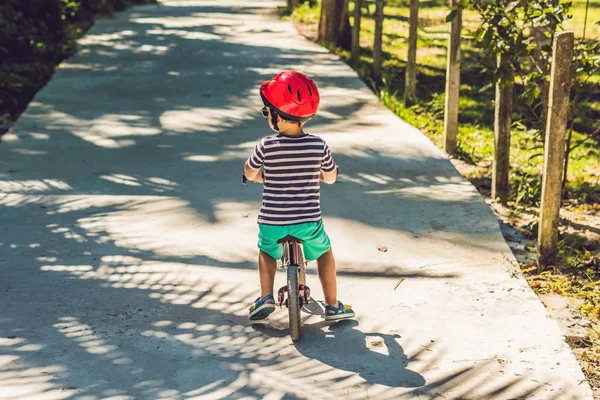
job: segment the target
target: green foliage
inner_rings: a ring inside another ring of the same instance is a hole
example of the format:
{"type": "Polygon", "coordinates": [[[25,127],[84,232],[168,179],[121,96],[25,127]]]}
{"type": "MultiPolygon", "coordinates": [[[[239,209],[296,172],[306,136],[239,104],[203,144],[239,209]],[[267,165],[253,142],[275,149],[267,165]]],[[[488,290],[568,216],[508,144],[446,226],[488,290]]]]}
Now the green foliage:
{"type": "Polygon", "coordinates": [[[531,105],[542,96],[540,86],[547,78],[549,70],[551,55],[551,44],[554,33],[561,28],[565,21],[570,18],[569,11],[571,3],[552,0],[539,0],[534,2],[521,0],[477,0],[466,5],[481,14],[481,23],[475,33],[476,43],[483,53],[487,55],[488,67],[495,71],[497,80],[505,77],[509,70],[520,76],[525,88],[521,96],[527,105],[531,105]],[[504,61],[502,65],[496,65],[496,56],[502,56],[504,61]]]}
{"type": "Polygon", "coordinates": [[[321,11],[320,7],[315,7],[315,1],[311,2],[312,1],[305,1],[297,8],[292,12],[292,18],[293,18],[303,23],[312,23],[319,20],[320,16],[320,11],[321,11]]]}
{"type": "Polygon", "coordinates": [[[515,206],[538,206],[541,198],[542,181],[540,173],[533,173],[526,170],[518,169],[513,169],[511,172],[510,182],[512,187],[511,188],[512,192],[516,193],[515,206]]]}
{"type": "Polygon", "coordinates": [[[57,64],[74,53],[77,45],[77,40],[87,28],[91,26],[95,14],[107,14],[124,9],[131,3],[146,3],[152,0],[4,0],[0,5],[0,75],[0,116],[8,114],[14,118],[23,111],[30,100],[52,75],[57,64]]]}

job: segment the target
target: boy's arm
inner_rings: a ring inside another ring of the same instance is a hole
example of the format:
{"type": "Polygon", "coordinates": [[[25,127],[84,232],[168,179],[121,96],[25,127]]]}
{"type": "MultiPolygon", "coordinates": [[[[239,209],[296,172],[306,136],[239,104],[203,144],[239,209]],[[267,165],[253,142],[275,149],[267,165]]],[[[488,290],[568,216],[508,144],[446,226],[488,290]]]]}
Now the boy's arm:
{"type": "Polygon", "coordinates": [[[262,171],[259,167],[259,169],[255,169],[250,166],[248,161],[246,161],[244,167],[244,174],[248,180],[255,182],[261,183],[263,182],[262,175],[262,171]]]}
{"type": "Polygon", "coordinates": [[[265,150],[263,141],[258,143],[249,159],[245,162],[244,167],[244,174],[247,179],[254,182],[263,182],[262,167],[263,166],[265,150]]]}
{"type": "Polygon", "coordinates": [[[327,144],[324,141],[324,149],[322,163],[321,162],[320,180],[327,184],[332,184],[336,181],[338,173],[338,168],[331,154],[331,152],[327,144]]]}

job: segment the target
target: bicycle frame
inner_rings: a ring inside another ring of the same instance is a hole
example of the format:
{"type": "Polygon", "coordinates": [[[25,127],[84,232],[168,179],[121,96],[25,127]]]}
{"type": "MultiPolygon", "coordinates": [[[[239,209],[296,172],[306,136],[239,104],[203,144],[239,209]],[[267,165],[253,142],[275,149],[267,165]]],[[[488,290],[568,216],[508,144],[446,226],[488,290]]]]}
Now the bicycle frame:
{"type": "Polygon", "coordinates": [[[301,336],[301,308],[310,301],[310,289],[305,283],[306,279],[305,272],[306,263],[304,257],[301,243],[295,240],[285,238],[280,242],[283,247],[283,254],[280,268],[286,271],[287,279],[287,284],[279,289],[277,298],[280,306],[284,303],[288,309],[290,328],[290,335],[293,341],[298,341],[301,336]]]}
{"type": "Polygon", "coordinates": [[[306,282],[306,268],[307,262],[305,261],[302,246],[299,242],[288,241],[283,243],[283,254],[279,268],[282,270],[286,270],[290,266],[297,266],[299,274],[299,283],[305,286],[306,282]]]}

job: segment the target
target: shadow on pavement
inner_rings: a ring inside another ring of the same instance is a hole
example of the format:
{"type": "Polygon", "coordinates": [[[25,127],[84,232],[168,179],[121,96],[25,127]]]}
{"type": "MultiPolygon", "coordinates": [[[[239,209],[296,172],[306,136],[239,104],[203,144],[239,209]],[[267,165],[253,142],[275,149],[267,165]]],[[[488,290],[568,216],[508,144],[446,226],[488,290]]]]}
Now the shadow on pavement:
{"type": "MultiPolygon", "coordinates": [[[[232,241],[232,228],[242,218],[255,218],[260,188],[239,186],[239,172],[254,143],[268,132],[258,113],[257,85],[280,69],[305,65],[323,90],[333,96],[340,90],[367,90],[334,58],[318,50],[286,48],[280,31],[252,23],[251,13],[266,12],[270,1],[256,1],[237,8],[225,2],[192,2],[188,5],[139,7],[113,20],[103,21],[83,40],[79,54],[64,65],[46,90],[41,91],[17,125],[18,141],[0,144],[0,274],[0,389],[3,399],[14,400],[48,395],[64,398],[254,398],[285,399],[304,398],[339,399],[342,392],[349,398],[398,399],[402,396],[431,398],[451,390],[466,398],[482,391],[480,378],[498,370],[491,360],[427,382],[409,368],[423,353],[406,355],[394,334],[361,331],[358,324],[305,326],[306,342],[292,347],[281,332],[253,329],[245,315],[255,292],[242,288],[242,280],[256,280],[253,243],[222,253],[213,243],[232,241]],[[239,281],[221,279],[226,270],[235,270],[239,281]],[[245,41],[249,33],[260,34],[263,42],[245,41]],[[348,347],[359,352],[339,359],[348,347]],[[308,388],[299,382],[309,376],[313,377],[308,388]]],[[[324,191],[324,214],[377,230],[397,231],[415,238],[432,238],[434,232],[456,233],[452,240],[441,236],[433,239],[488,250],[488,243],[475,239],[498,228],[488,224],[453,225],[444,221],[444,214],[424,217],[419,211],[426,207],[468,214],[486,207],[476,193],[459,199],[450,196],[463,181],[439,156],[416,155],[413,159],[390,154],[382,143],[376,150],[359,143],[356,147],[340,148],[335,157],[346,179],[324,191]],[[394,215],[364,212],[373,208],[384,210],[403,209],[394,215]]],[[[363,98],[342,97],[337,104],[328,104],[310,126],[318,132],[328,129],[334,144],[336,132],[351,124],[364,129],[378,127],[378,121],[353,122],[348,119],[371,110],[363,98]]],[[[418,270],[395,259],[386,265],[357,263],[339,271],[342,277],[408,277],[450,279],[457,275],[437,268],[418,270]]],[[[545,387],[523,376],[502,387],[489,388],[483,399],[505,399],[504,393],[518,386],[524,397],[535,395],[545,387]]],[[[426,339],[421,352],[442,352],[426,339]]]]}

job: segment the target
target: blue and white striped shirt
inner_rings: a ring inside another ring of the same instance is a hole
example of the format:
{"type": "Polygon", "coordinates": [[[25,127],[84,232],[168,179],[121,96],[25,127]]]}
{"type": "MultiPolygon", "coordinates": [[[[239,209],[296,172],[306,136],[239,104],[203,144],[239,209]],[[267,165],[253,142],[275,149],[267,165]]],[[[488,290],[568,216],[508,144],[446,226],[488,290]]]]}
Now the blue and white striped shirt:
{"type": "Polygon", "coordinates": [[[305,134],[301,136],[287,136],[279,135],[266,137],[258,143],[253,153],[248,160],[250,167],[254,169],[264,168],[264,185],[261,210],[258,219],[258,224],[275,225],[291,225],[310,222],[317,222],[321,220],[320,199],[320,171],[329,172],[335,171],[337,167],[333,159],[329,148],[323,139],[317,136],[305,134]]]}

